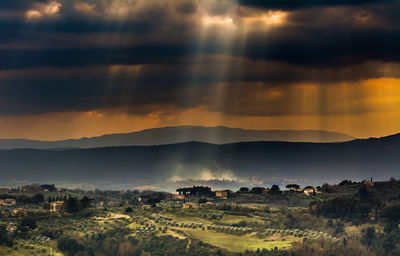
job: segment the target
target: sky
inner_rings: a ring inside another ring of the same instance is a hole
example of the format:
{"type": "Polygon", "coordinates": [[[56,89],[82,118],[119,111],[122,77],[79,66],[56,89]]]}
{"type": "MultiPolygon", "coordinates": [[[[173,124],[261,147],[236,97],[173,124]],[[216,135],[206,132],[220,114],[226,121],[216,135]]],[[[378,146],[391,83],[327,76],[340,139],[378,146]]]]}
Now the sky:
{"type": "Polygon", "coordinates": [[[96,136],[104,134],[136,131],[156,127],[186,125],[223,126],[253,129],[316,129],[342,132],[360,138],[384,136],[400,132],[400,1],[370,0],[264,0],[173,0],[0,0],[0,138],[24,138],[44,140],[53,140],[96,136]]]}

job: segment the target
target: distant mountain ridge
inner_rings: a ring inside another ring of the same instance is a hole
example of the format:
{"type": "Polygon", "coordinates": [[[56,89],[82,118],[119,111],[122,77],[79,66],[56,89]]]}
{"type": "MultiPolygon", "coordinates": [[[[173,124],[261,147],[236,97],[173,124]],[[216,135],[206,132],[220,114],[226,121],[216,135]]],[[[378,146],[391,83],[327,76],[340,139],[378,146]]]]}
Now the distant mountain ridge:
{"type": "Polygon", "coordinates": [[[194,141],[215,144],[225,144],[242,142],[263,141],[311,142],[325,143],[326,142],[343,142],[352,140],[355,138],[343,133],[315,130],[248,130],[237,128],[229,128],[220,126],[216,127],[186,126],[177,126],[173,127],[169,127],[149,129],[131,133],[111,134],[96,137],[55,141],[43,141],[19,139],[0,139],[0,149],[11,149],[26,148],[43,149],[88,148],[110,147],[123,146],[146,146],[172,144],[194,141]]]}
{"type": "Polygon", "coordinates": [[[0,185],[9,185],[12,181],[39,182],[52,182],[63,181],[94,184],[123,184],[131,187],[149,185],[164,188],[168,186],[174,188],[174,182],[183,182],[187,180],[223,179],[241,182],[250,180],[260,182],[255,184],[273,184],[278,180],[290,182],[303,180],[333,183],[345,179],[359,180],[372,178],[386,180],[391,177],[400,178],[400,134],[391,136],[371,139],[362,139],[339,143],[266,142],[244,142],[220,145],[198,142],[188,142],[175,144],[152,146],[131,146],[82,149],[50,150],[26,149],[0,150],[0,185]]]}

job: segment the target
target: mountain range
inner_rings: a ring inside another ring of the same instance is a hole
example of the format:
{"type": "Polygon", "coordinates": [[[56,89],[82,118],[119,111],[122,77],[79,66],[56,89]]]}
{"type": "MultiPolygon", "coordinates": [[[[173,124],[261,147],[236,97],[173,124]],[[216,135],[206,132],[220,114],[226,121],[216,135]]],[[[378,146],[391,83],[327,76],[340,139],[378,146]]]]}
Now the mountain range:
{"type": "Polygon", "coordinates": [[[218,127],[182,126],[176,127],[169,127],[150,129],[129,133],[104,135],[97,137],[74,139],[55,141],[44,141],[20,139],[0,139],[0,149],[34,148],[39,149],[76,148],[93,148],[104,147],[127,146],[145,146],[171,144],[194,141],[215,144],[224,144],[241,142],[262,141],[277,141],[300,142],[341,142],[353,140],[354,138],[348,135],[342,133],[316,130],[248,130],[236,128],[218,127]]]}
{"type": "Polygon", "coordinates": [[[244,142],[219,145],[201,142],[188,142],[172,144],[149,146],[126,146],[83,149],[62,149],[56,150],[24,149],[0,150],[0,166],[1,176],[0,185],[23,183],[36,181],[41,182],[68,182],[96,184],[100,187],[105,187],[109,184],[119,185],[123,187],[152,186],[164,189],[189,180],[205,181],[215,179],[227,181],[233,181],[239,184],[255,184],[262,185],[280,182],[296,182],[302,184],[312,184],[320,182],[335,182],[345,179],[387,179],[391,177],[400,178],[400,134],[382,138],[360,139],[338,143],[269,142],[244,142]]]}

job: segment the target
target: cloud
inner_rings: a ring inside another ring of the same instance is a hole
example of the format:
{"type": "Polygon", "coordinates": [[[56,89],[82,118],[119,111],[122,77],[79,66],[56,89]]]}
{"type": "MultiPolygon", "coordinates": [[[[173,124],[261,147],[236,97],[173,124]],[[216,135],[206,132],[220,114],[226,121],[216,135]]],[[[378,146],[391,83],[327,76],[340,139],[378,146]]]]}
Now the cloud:
{"type": "MultiPolygon", "coordinates": [[[[354,95],[363,88],[358,81],[383,77],[400,78],[399,64],[374,62],[338,69],[313,69],[274,62],[253,61],[225,56],[204,56],[195,64],[188,65],[181,59],[182,64],[135,65],[102,66],[67,68],[63,67],[53,68],[39,68],[4,71],[0,72],[0,115],[16,115],[39,114],[74,111],[87,111],[98,109],[116,108],[128,113],[144,115],[154,113],[167,116],[190,108],[205,107],[218,112],[240,115],[278,115],[301,114],[317,114],[318,109],[303,111],[300,107],[303,102],[297,95],[306,94],[315,101],[318,97],[318,93],[324,90],[328,93],[330,87],[335,88],[335,84],[345,82],[355,88],[354,95]],[[225,74],[220,74],[219,67],[232,63],[225,74]],[[191,76],[186,76],[183,74],[196,74],[196,80],[191,76]],[[314,89],[309,91],[305,85],[309,85],[314,89]],[[288,107],[293,104],[293,109],[288,107]]],[[[334,111],[325,111],[320,114],[340,113],[340,108],[334,111]]],[[[359,107],[351,111],[357,113],[361,111],[359,107]]],[[[308,106],[313,108],[317,102],[308,106]]],[[[371,111],[370,107],[363,110],[371,111]]]]}
{"type": "Polygon", "coordinates": [[[386,4],[394,3],[395,0],[359,0],[355,1],[343,0],[334,0],[336,1],[328,0],[304,0],[300,1],[294,0],[270,0],[266,1],[252,0],[240,0],[237,2],[241,5],[254,7],[259,8],[271,9],[288,10],[292,10],[308,8],[315,7],[321,7],[344,6],[353,6],[371,4],[377,3],[380,4],[386,4]]]}
{"type": "Polygon", "coordinates": [[[178,58],[194,55],[225,54],[256,60],[274,61],[313,67],[338,67],[355,65],[371,61],[396,62],[400,61],[400,22],[396,15],[400,10],[399,4],[387,5],[346,6],[324,7],[288,11],[254,10],[225,3],[199,4],[195,2],[171,2],[150,0],[152,1],[101,1],[96,4],[82,1],[66,1],[62,6],[56,1],[32,4],[26,12],[34,22],[26,24],[25,18],[8,20],[2,24],[0,33],[1,55],[5,57],[0,60],[0,69],[25,68],[29,67],[110,65],[133,64],[173,63],[178,58]],[[230,37],[230,47],[223,47],[224,40],[220,37],[221,29],[225,30],[232,26],[236,29],[230,37]],[[180,4],[189,4],[198,6],[191,12],[179,13],[180,4]],[[43,19],[42,17],[56,15],[57,19],[43,19]],[[208,27],[204,36],[204,24],[208,27]],[[20,37],[25,31],[27,36],[20,37]],[[201,42],[201,48],[196,46],[201,42]]]}
{"type": "Polygon", "coordinates": [[[85,112],[95,110],[117,110],[123,113],[171,118],[183,112],[201,108],[226,116],[251,117],[301,115],[334,115],[389,111],[396,102],[383,95],[388,103],[371,100],[371,91],[364,91],[363,83],[380,79],[399,78],[400,46],[400,4],[396,1],[310,1],[285,0],[259,1],[242,0],[238,1],[190,0],[168,1],[164,0],[128,1],[121,0],[11,1],[5,0],[0,3],[0,116],[30,115],[67,112],[85,112]],[[348,98],[340,99],[335,96],[345,83],[350,88],[348,98]],[[357,93],[370,97],[358,100],[357,93]],[[373,103],[374,108],[368,107],[368,103],[373,103]]]}

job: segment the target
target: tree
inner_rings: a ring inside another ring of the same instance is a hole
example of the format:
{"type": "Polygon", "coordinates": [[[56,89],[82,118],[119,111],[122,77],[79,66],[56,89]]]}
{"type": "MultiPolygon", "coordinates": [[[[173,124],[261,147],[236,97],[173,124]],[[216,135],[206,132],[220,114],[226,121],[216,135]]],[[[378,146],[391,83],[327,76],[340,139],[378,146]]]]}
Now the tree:
{"type": "Polygon", "coordinates": [[[68,255],[74,255],[79,251],[85,250],[83,249],[85,248],[74,239],[73,238],[61,237],[61,238],[57,240],[57,245],[58,249],[64,252],[67,252],[68,255]]]}
{"type": "Polygon", "coordinates": [[[396,232],[399,228],[398,224],[395,222],[390,222],[386,224],[384,228],[384,232],[388,234],[392,232],[394,230],[396,230],[396,232]]]}
{"type": "Polygon", "coordinates": [[[341,181],[338,185],[340,186],[351,185],[352,183],[352,181],[350,180],[345,180],[341,181]]]}
{"type": "Polygon", "coordinates": [[[199,204],[206,203],[209,201],[205,198],[200,198],[198,201],[199,204]]]}
{"type": "Polygon", "coordinates": [[[362,240],[363,243],[369,246],[372,244],[376,237],[375,234],[375,227],[373,226],[367,228],[362,230],[363,235],[362,240]]]}
{"type": "Polygon", "coordinates": [[[8,243],[7,242],[7,233],[6,226],[2,225],[0,225],[0,245],[8,243]]]}
{"type": "Polygon", "coordinates": [[[17,203],[27,204],[31,203],[31,198],[25,195],[21,195],[20,197],[19,195],[16,199],[17,203]]]}
{"type": "Polygon", "coordinates": [[[285,188],[293,190],[296,189],[300,188],[301,187],[297,184],[289,184],[285,186],[287,187],[285,188]]]}
{"type": "Polygon", "coordinates": [[[386,219],[387,221],[392,222],[396,222],[400,221],[400,205],[396,205],[392,206],[388,206],[383,208],[382,217],[386,219]]]}
{"type": "Polygon", "coordinates": [[[147,201],[147,203],[152,205],[153,206],[154,206],[158,203],[160,203],[160,199],[156,198],[149,198],[147,201]]]}
{"type": "Polygon", "coordinates": [[[251,193],[258,194],[262,194],[265,190],[265,188],[263,187],[255,187],[251,189],[251,193]]]}
{"type": "Polygon", "coordinates": [[[274,184],[274,186],[273,184],[270,190],[270,194],[273,195],[280,194],[281,192],[281,191],[278,185],[274,184]]]}
{"type": "Polygon", "coordinates": [[[39,204],[43,202],[44,202],[44,198],[43,194],[39,193],[35,194],[31,199],[31,203],[34,204],[39,204]]]}
{"type": "Polygon", "coordinates": [[[240,193],[248,193],[249,192],[249,188],[245,187],[241,187],[239,190],[240,193]]]}
{"type": "Polygon", "coordinates": [[[105,251],[107,255],[118,255],[119,243],[119,241],[114,237],[106,237],[108,238],[104,239],[103,244],[104,251],[105,251]]]}
{"type": "Polygon", "coordinates": [[[363,184],[358,191],[358,197],[361,199],[365,200],[369,198],[370,194],[368,190],[366,185],[364,184],[363,184]]]}
{"type": "Polygon", "coordinates": [[[77,199],[73,197],[70,197],[66,199],[65,206],[65,210],[70,213],[75,213],[79,212],[81,208],[80,209],[80,204],[77,199]]]}
{"type": "Polygon", "coordinates": [[[89,198],[85,196],[86,197],[83,197],[80,201],[80,206],[81,210],[92,207],[91,203],[93,200],[94,199],[89,199],[89,198]]]}
{"type": "Polygon", "coordinates": [[[330,190],[332,190],[330,185],[328,183],[324,183],[321,188],[322,191],[326,193],[333,192],[330,190]]]}
{"type": "Polygon", "coordinates": [[[24,217],[21,221],[19,226],[23,228],[27,228],[25,227],[32,229],[36,229],[37,227],[36,221],[31,217],[29,216],[25,216],[27,217],[24,217]]]}

